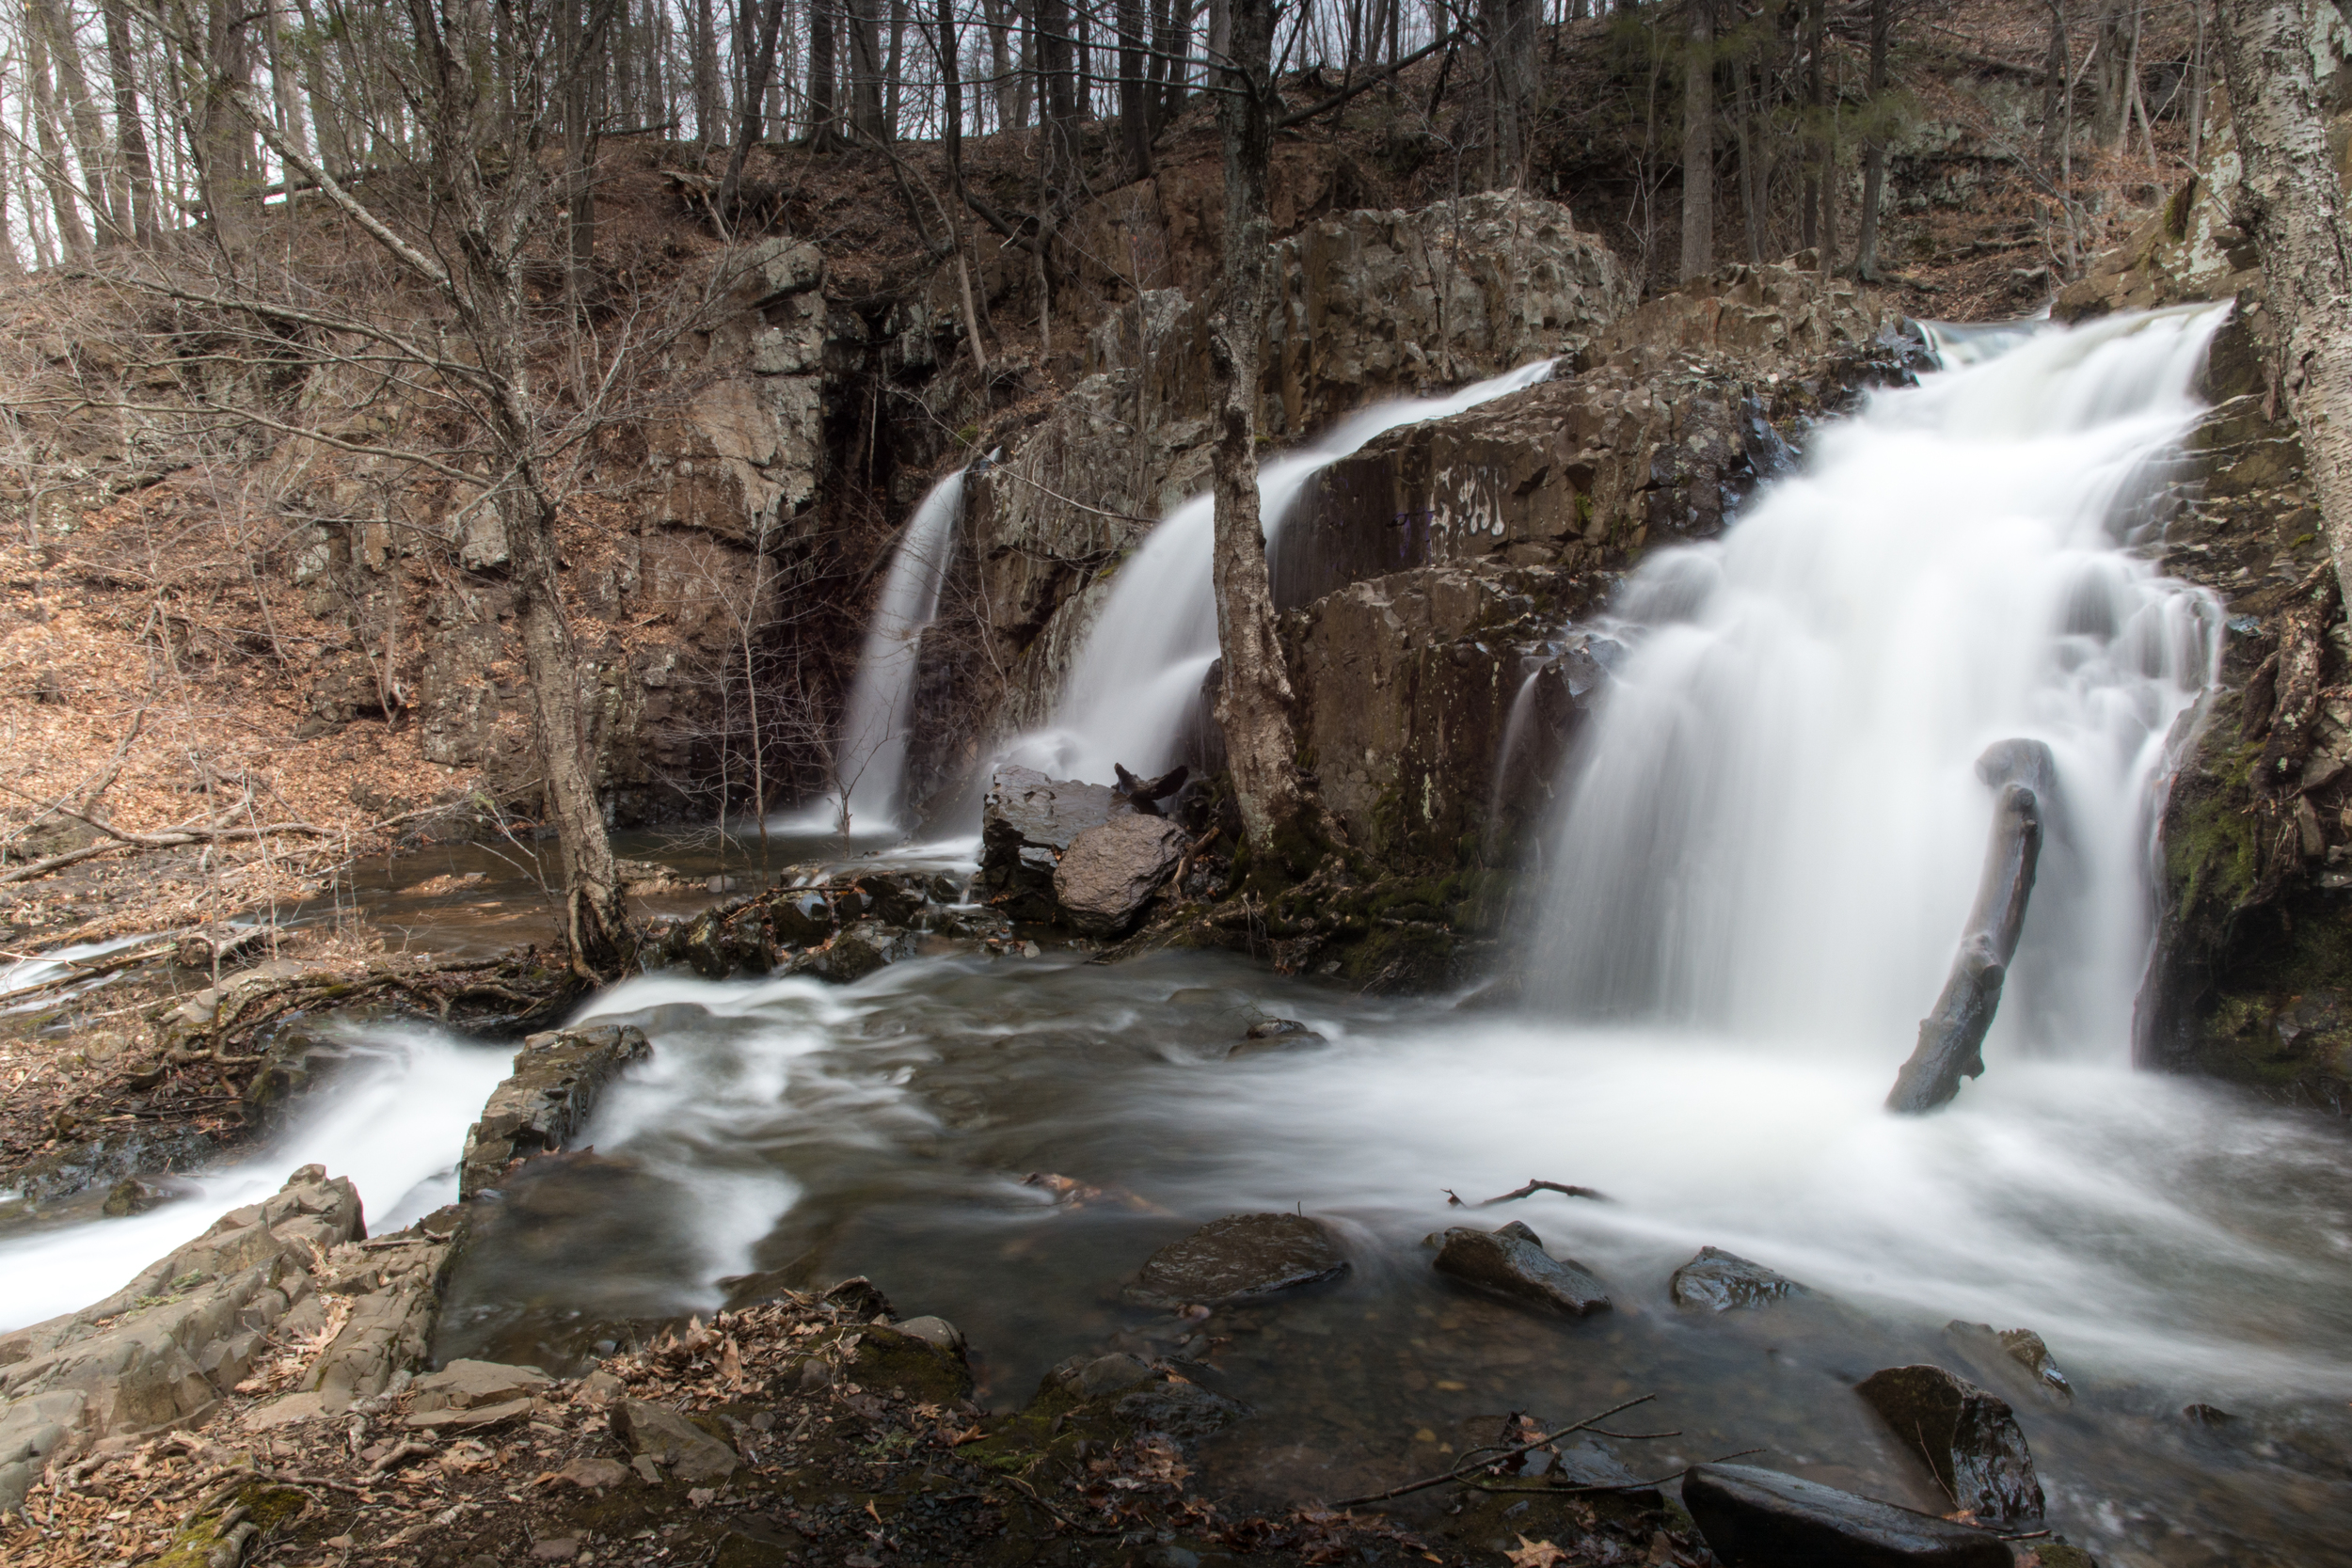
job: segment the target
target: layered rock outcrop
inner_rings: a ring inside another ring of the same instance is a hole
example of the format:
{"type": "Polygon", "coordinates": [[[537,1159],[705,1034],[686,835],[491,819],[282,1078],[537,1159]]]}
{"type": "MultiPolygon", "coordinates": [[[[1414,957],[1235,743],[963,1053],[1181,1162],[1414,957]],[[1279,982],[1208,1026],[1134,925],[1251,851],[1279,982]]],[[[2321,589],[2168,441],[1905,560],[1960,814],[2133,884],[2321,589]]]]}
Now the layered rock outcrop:
{"type": "Polygon", "coordinates": [[[1502,863],[1534,815],[1576,716],[1604,678],[1613,646],[1561,632],[1648,548],[1712,538],[1755,485],[1785,468],[1812,421],[1848,405],[1859,388],[1908,379],[1923,355],[1899,312],[1870,293],[1797,264],[1734,269],[1649,304],[1599,335],[1565,374],[1461,414],[1395,430],[1325,470],[1305,491],[1275,546],[1284,603],[1303,606],[1285,622],[1304,733],[1327,800],[1369,850],[1445,863],[1466,857],[1502,863]]]}
{"type": "Polygon", "coordinates": [[[207,1232],[149,1266],[121,1290],[85,1309],[0,1337],[0,1512],[15,1507],[46,1465],[108,1436],[146,1434],[199,1423],[247,1374],[270,1333],[318,1329],[327,1322],[309,1269],[330,1251],[365,1234],[360,1201],[351,1183],[314,1165],[296,1171],[277,1196],[223,1215],[207,1232]]]}

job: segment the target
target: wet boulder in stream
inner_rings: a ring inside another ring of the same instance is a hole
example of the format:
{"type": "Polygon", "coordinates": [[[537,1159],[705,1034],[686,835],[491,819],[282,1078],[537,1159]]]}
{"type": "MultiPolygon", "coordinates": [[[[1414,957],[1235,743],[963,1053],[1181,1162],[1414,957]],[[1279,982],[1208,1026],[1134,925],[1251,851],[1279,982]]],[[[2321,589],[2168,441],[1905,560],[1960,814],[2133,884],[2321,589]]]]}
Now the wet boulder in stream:
{"type": "Polygon", "coordinates": [[[1857,1391],[1897,1437],[1925,1463],[1946,1493],[1979,1520],[2003,1525],[2041,1519],[2045,1502],[2029,1449],[2009,1403],[1941,1367],[1922,1364],[1882,1370],[1856,1386],[1857,1391]]]}
{"type": "Polygon", "coordinates": [[[1106,937],[1121,934],[1134,923],[1168,878],[1184,853],[1187,836],[1179,825],[1161,816],[1128,811],[1114,816],[1073,838],[1051,875],[1055,898],[1062,917],[1081,935],[1106,937]]]}
{"type": "Polygon", "coordinates": [[[1051,779],[1033,769],[1009,765],[996,769],[983,801],[980,875],[986,896],[1015,919],[1046,921],[1055,917],[1055,873],[1064,853],[1081,834],[1108,821],[1116,800],[1108,786],[1051,779]]]}
{"type": "Polygon", "coordinates": [[[1704,1307],[1718,1313],[1736,1308],[1761,1306],[1795,1295],[1811,1293],[1805,1287],[1755,1262],[1711,1245],[1703,1247],[1692,1260],[1677,1270],[1670,1281],[1670,1294],[1677,1306],[1704,1307]]]}
{"type": "Polygon", "coordinates": [[[1128,1300],[1143,1306],[1162,1307],[1248,1301],[1334,1279],[1346,1273],[1350,1264],[1323,1223],[1298,1214],[1263,1213],[1222,1217],[1154,1252],[1123,1293],[1128,1300]]]}
{"type": "Polygon", "coordinates": [[[1577,1262],[1554,1259],[1544,1250],[1539,1237],[1524,1223],[1515,1221],[1492,1232],[1456,1227],[1445,1231],[1435,1269],[1470,1289],[1502,1300],[1573,1318],[1610,1309],[1612,1305],[1603,1282],[1577,1262]]]}
{"type": "Polygon", "coordinates": [[[469,1131],[460,1169],[461,1199],[498,1184],[512,1161],[563,1148],[587,1119],[602,1091],[628,1066],[651,1054],[646,1036],[634,1026],[602,1026],[529,1035],[514,1059],[514,1073],[491,1092],[481,1119],[469,1131]]]}
{"type": "Polygon", "coordinates": [[[2011,1568],[2012,1553],[1998,1537],[1964,1526],[1769,1469],[1739,1465],[1703,1465],[1693,1467],[1683,1480],[1682,1498],[1716,1557],[1729,1568],[2011,1568]]]}

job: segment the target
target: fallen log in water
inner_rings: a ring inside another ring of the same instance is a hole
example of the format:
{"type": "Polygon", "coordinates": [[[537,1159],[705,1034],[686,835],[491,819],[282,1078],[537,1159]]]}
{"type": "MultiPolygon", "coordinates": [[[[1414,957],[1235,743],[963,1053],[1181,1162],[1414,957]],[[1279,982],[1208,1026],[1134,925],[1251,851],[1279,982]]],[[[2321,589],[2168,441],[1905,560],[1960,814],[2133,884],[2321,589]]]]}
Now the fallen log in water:
{"type": "Polygon", "coordinates": [[[2042,835],[2042,800],[2055,796],[2056,762],[2043,742],[2011,739],[1989,747],[1976,764],[1979,778],[1999,791],[1979,888],[1948,977],[1931,1014],[1921,1022],[1916,1048],[1901,1069],[1886,1102],[1890,1111],[1919,1115],[1948,1102],[1957,1094],[1960,1079],[1982,1074],[1981,1046],[1997,1009],[2009,964],[2014,955],[2034,880],[2042,835]]]}

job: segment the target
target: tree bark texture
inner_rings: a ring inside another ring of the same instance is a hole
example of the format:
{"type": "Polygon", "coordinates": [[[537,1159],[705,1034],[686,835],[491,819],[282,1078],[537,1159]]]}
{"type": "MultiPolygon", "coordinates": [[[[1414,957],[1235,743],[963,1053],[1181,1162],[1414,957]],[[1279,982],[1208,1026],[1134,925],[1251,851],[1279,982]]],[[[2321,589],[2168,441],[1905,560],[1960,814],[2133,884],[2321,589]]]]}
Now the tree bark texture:
{"type": "Polygon", "coordinates": [[[1304,801],[1297,774],[1292,691],[1277,630],[1260,508],[1255,419],[1261,372],[1261,338],[1269,279],[1271,233],[1267,187],[1272,135],[1270,62],[1272,22],[1270,0],[1227,0],[1232,61],[1216,73],[1225,91],[1218,100],[1226,193],[1222,295],[1209,327],[1214,406],[1214,581],[1224,675],[1218,708],[1235,795],[1254,862],[1279,867],[1301,823],[1304,801]]]}
{"type": "Polygon", "coordinates": [[[1871,0],[1869,18],[1869,59],[1867,89],[1871,100],[1871,119],[1866,150],[1865,177],[1855,262],[1856,277],[1874,280],[1879,275],[1878,244],[1887,151],[1883,97],[1888,84],[1888,61],[1895,0],[1871,0]]]}
{"type": "Polygon", "coordinates": [[[2034,881],[2042,841],[2044,803],[2055,792],[2056,762],[2045,743],[2012,739],[1990,747],[1976,765],[1979,777],[1999,791],[1979,888],[1950,973],[1932,1013],[1921,1022],[1916,1048],[1900,1071],[1887,1101],[1888,1109],[1915,1116],[1942,1106],[1957,1095],[1960,1079],[1982,1074],[1981,1046],[1997,1009],[2009,964],[2014,956],[2034,881]]]}
{"type": "Polygon", "coordinates": [[[1686,282],[1711,273],[1714,267],[1714,9],[1712,0],[1690,0],[1682,140],[1683,183],[1680,278],[1686,282]]]}
{"type": "Polygon", "coordinates": [[[2279,384],[2295,420],[2339,583],[2352,600],[2352,240],[2347,239],[2342,189],[2328,149],[2311,51],[2316,41],[2307,0],[2219,0],[2217,17],[2234,135],[2244,171],[2233,215],[2255,242],[2263,261],[2264,297],[2279,358],[2279,384]]]}

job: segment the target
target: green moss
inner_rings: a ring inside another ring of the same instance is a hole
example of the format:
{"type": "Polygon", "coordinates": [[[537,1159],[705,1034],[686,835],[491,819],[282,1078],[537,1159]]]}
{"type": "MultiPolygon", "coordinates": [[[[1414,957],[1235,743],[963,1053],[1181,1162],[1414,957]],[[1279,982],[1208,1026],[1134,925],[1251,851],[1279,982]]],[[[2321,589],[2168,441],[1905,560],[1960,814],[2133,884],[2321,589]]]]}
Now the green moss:
{"type": "Polygon", "coordinates": [[[2165,844],[2166,869],[2178,909],[2187,911],[2203,905],[2223,915],[2244,906],[2260,881],[2262,853],[2258,818],[2247,809],[2252,800],[2251,775],[2261,757],[2260,748],[2245,744],[2222,760],[2212,782],[2172,816],[2165,844]]]}
{"type": "MultiPolygon", "coordinates": [[[[205,1514],[181,1528],[151,1568],[207,1568],[214,1551],[223,1545],[233,1526],[225,1530],[222,1524],[239,1508],[245,1510],[240,1519],[250,1519],[265,1537],[300,1515],[309,1503],[303,1492],[255,1481],[240,1488],[205,1514]]],[[[248,1547],[247,1557],[259,1557],[259,1551],[248,1547]]]]}

